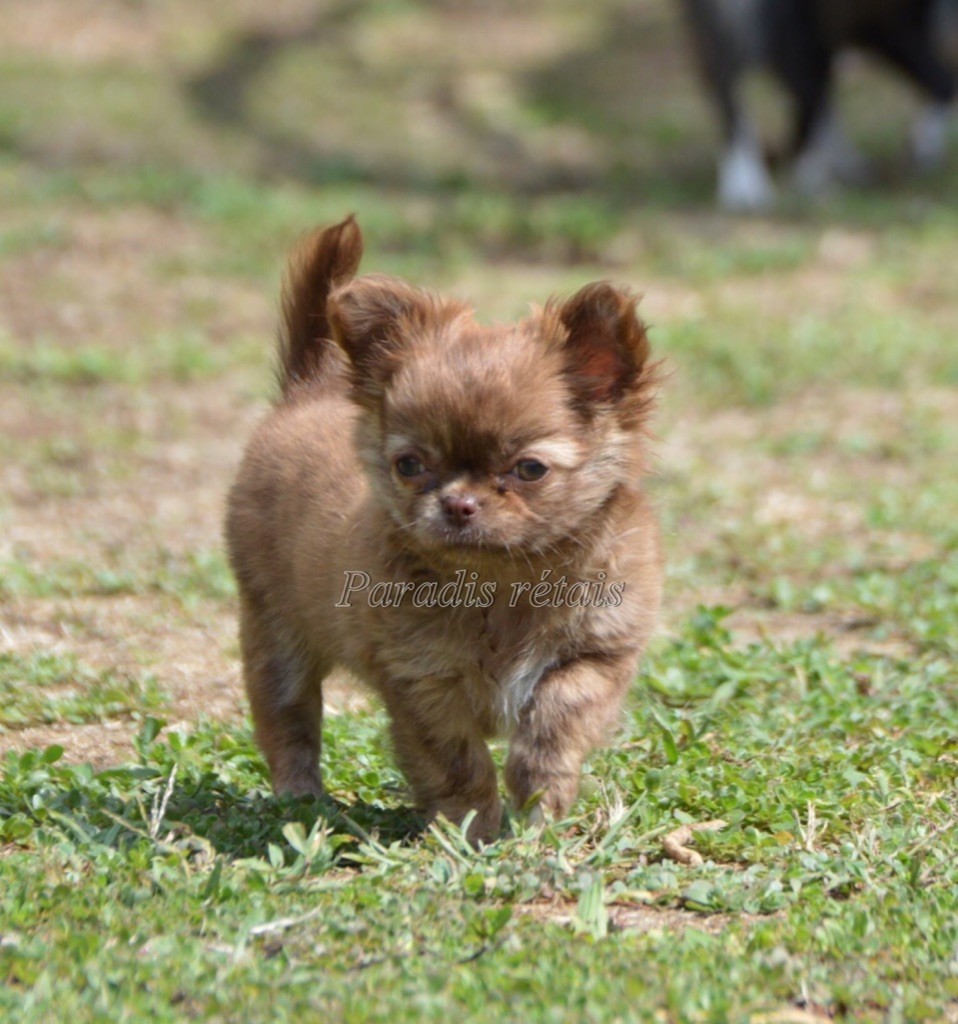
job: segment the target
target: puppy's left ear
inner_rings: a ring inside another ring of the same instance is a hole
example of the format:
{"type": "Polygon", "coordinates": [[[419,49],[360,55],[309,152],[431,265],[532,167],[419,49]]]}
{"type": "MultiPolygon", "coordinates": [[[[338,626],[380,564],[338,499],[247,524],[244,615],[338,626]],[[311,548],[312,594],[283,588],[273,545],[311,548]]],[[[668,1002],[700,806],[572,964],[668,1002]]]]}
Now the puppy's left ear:
{"type": "Polygon", "coordinates": [[[568,374],[573,392],[579,400],[589,406],[601,403],[613,404],[646,385],[649,344],[645,328],[636,312],[637,299],[626,291],[605,282],[597,282],[584,287],[557,309],[559,319],[567,333],[564,344],[568,374]]]}

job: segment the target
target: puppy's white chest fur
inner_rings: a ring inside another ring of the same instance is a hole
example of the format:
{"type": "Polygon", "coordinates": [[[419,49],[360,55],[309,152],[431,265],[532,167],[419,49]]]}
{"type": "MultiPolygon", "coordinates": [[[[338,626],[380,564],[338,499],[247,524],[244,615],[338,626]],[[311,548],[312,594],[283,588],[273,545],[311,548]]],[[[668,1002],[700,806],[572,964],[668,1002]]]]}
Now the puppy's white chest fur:
{"type": "Polygon", "coordinates": [[[478,693],[495,720],[500,731],[511,731],[543,675],[559,662],[558,645],[556,638],[536,630],[531,623],[521,621],[518,616],[511,630],[491,631],[485,627],[472,647],[469,666],[463,674],[470,688],[478,693]]]}
{"type": "Polygon", "coordinates": [[[530,698],[536,686],[544,674],[557,663],[555,656],[542,652],[532,651],[509,666],[506,673],[495,680],[496,691],[495,695],[496,709],[501,728],[508,729],[517,723],[521,711],[530,698]]]}

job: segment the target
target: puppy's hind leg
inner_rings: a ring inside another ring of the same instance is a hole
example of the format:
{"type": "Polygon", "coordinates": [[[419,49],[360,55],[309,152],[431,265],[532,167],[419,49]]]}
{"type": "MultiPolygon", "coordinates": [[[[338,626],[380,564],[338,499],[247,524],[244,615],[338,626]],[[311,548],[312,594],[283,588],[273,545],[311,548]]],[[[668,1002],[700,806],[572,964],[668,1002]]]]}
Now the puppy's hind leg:
{"type": "Polygon", "coordinates": [[[241,599],[240,630],[245,682],[253,716],[256,739],[267,760],[274,792],[278,795],[319,796],[323,791],[318,762],[321,742],[323,672],[318,671],[302,651],[282,642],[263,620],[266,616],[254,609],[249,601],[241,599]]]}

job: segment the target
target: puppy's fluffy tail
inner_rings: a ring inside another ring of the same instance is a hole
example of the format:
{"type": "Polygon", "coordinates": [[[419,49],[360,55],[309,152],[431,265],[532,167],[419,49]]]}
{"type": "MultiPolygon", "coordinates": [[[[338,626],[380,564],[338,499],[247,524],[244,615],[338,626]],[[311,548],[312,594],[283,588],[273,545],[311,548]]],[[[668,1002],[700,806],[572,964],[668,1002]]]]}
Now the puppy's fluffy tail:
{"type": "Polygon", "coordinates": [[[339,350],[332,340],[327,311],[328,296],[335,287],[351,279],[359,267],[363,250],[362,235],[354,217],[350,216],[339,224],[315,230],[304,238],[289,257],[282,287],[280,332],[278,354],[278,382],[284,399],[288,399],[305,383],[318,380],[341,365],[339,350]]]}

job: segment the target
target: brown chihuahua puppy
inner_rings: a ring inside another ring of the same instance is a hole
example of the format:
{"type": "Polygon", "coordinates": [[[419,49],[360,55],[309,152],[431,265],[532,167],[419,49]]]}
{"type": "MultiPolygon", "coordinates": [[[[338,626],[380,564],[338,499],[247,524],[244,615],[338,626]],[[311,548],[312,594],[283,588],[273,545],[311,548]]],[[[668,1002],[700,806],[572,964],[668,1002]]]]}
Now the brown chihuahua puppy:
{"type": "Polygon", "coordinates": [[[265,753],[276,793],[320,794],[319,755],[323,678],[341,665],[375,688],[389,711],[396,757],[423,811],[460,823],[474,810],[469,839],[489,840],[501,830],[501,804],[487,737],[511,734],[505,781],[517,806],[555,817],[566,813],[576,796],[583,758],[609,735],[656,619],[663,576],[657,526],[639,487],[646,455],[645,427],[655,384],[646,335],[630,295],[605,283],[595,283],[512,326],[480,327],[465,306],[385,276],[355,277],[362,251],[361,233],[352,218],[309,236],[290,260],[284,289],[280,352],[281,398],[253,435],[229,499],[226,536],[239,585],[241,645],[257,740],[265,753]]]}

